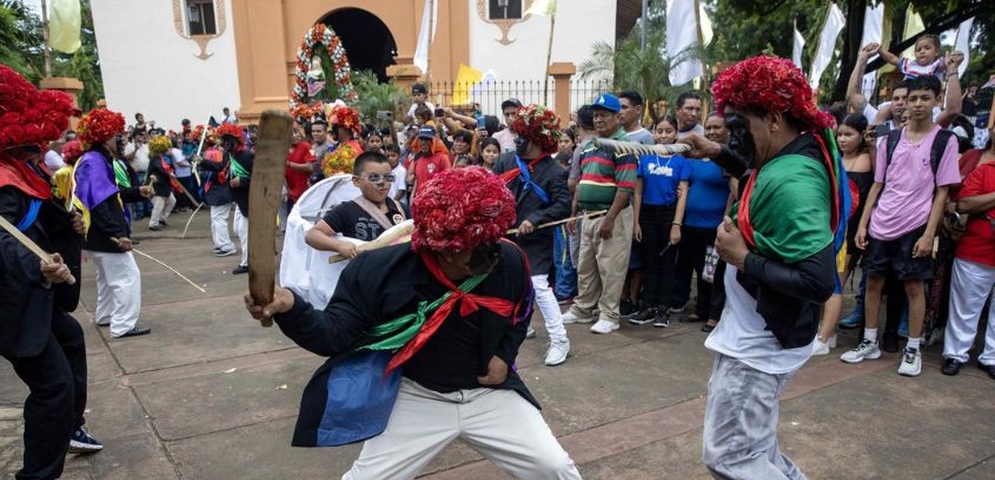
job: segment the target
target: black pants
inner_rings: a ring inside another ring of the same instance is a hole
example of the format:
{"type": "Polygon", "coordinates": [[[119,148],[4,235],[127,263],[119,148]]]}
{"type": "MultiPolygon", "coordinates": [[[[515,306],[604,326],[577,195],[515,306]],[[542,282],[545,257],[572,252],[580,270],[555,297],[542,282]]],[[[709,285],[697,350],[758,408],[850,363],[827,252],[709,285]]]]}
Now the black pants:
{"type": "MultiPolygon", "coordinates": [[[[676,264],[676,275],[672,298],[672,306],[684,306],[690,298],[692,273],[697,275],[697,298],[694,312],[700,319],[715,318],[710,316],[710,301],[712,284],[702,280],[702,275],[707,247],[714,245],[716,237],[716,228],[702,228],[687,226],[683,226],[676,264]]],[[[716,276],[717,281],[721,281],[721,277],[716,276]]]]}
{"type": "Polygon", "coordinates": [[[670,245],[670,233],[674,219],[675,209],[674,205],[664,206],[642,204],[640,212],[639,224],[642,231],[642,240],[639,244],[642,258],[643,290],[643,299],[646,307],[665,309],[669,308],[674,281],[674,275],[677,247],[670,245]]]}
{"type": "Polygon", "coordinates": [[[70,437],[75,429],[83,425],[83,415],[86,405],[87,393],[86,384],[87,380],[85,343],[82,329],[74,318],[63,312],[57,312],[53,315],[52,330],[48,343],[39,355],[31,357],[5,357],[12,365],[16,374],[28,386],[30,393],[24,404],[24,417],[25,421],[23,467],[14,477],[18,480],[37,480],[58,478],[62,474],[70,437]]]}
{"type": "MultiPolygon", "coordinates": [[[[178,181],[182,184],[193,197],[199,201],[198,192],[198,188],[195,177],[191,175],[187,177],[178,177],[178,181]]],[[[188,208],[192,209],[196,207],[186,195],[181,192],[176,192],[176,208],[188,208]]]]}

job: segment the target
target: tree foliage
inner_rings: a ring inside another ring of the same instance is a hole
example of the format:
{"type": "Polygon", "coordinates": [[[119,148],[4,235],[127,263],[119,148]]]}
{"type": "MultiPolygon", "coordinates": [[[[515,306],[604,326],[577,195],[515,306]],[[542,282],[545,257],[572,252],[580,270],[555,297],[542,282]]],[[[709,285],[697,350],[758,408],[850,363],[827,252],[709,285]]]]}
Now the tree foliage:
{"type": "Polygon", "coordinates": [[[368,70],[353,72],[352,81],[357,93],[357,99],[354,106],[359,112],[361,117],[370,121],[378,118],[377,113],[382,111],[394,112],[399,104],[404,105],[408,104],[407,96],[402,88],[396,85],[395,81],[392,79],[384,83],[380,83],[377,74],[368,70]]]}
{"type": "MultiPolygon", "coordinates": [[[[43,26],[39,17],[17,0],[0,0],[0,62],[19,72],[35,84],[44,76],[43,33],[43,26]]],[[[99,99],[103,98],[103,88],[92,18],[90,0],[81,0],[82,29],[81,34],[81,48],[73,54],[66,54],[55,51],[51,52],[52,76],[57,77],[63,76],[77,78],[84,84],[84,90],[79,94],[78,102],[81,109],[86,110],[94,107],[99,99]]]]}

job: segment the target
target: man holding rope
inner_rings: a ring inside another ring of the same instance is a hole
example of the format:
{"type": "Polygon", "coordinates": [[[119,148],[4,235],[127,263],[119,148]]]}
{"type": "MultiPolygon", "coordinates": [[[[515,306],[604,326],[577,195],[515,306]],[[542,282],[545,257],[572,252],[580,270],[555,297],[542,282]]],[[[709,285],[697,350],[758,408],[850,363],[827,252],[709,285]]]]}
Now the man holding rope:
{"type": "Polygon", "coordinates": [[[543,316],[550,343],[544,361],[547,366],[561,365],[565,361],[571,348],[558,302],[549,284],[548,276],[552,263],[554,228],[536,229],[540,225],[566,218],[570,211],[571,198],[567,188],[567,171],[556,164],[549,152],[556,152],[560,136],[559,124],[560,120],[553,111],[543,106],[531,105],[519,109],[511,118],[510,130],[516,134],[516,153],[503,155],[492,170],[504,180],[517,201],[517,233],[512,239],[526,252],[532,274],[531,279],[535,292],[536,304],[543,316]]]}
{"type": "Polygon", "coordinates": [[[541,416],[536,401],[513,368],[532,312],[532,286],[526,256],[513,243],[501,240],[515,219],[514,198],[501,179],[479,167],[444,171],[422,186],[412,205],[414,228],[411,242],[361,253],[346,267],[325,310],[315,310],[306,300],[283,288],[275,288],[272,304],[255,305],[250,294],[245,295],[246,307],[257,320],[272,317],[286,335],[303,348],[330,358],[316,373],[306,389],[293,442],[297,446],[334,445],[366,440],[361,453],[343,479],[409,479],[417,476],[446,445],[459,438],[516,478],[580,479],[578,471],[541,416]],[[341,389],[343,379],[368,385],[370,390],[341,389]]]}

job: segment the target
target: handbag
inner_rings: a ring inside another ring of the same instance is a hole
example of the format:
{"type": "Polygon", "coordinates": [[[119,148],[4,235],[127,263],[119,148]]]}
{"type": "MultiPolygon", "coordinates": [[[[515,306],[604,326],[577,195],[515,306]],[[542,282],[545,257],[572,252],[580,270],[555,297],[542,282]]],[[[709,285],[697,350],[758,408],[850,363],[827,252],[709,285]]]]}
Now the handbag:
{"type": "Polygon", "coordinates": [[[393,355],[391,351],[358,350],[333,366],[330,371],[326,385],[327,396],[325,408],[318,430],[317,445],[324,446],[338,446],[363,441],[381,434],[385,430],[399,390],[402,375],[400,369],[395,370],[385,376],[386,367],[393,355]]]}

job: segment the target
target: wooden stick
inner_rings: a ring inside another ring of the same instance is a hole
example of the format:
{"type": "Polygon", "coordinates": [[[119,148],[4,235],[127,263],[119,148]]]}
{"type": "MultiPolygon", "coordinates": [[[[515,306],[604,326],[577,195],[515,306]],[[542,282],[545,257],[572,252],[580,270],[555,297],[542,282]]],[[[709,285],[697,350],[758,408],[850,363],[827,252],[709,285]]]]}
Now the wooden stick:
{"type": "MultiPolygon", "coordinates": [[[[39,246],[5,218],[0,215],[0,226],[32,252],[43,262],[47,265],[53,264],[52,256],[39,246]]],[[[75,277],[70,273],[69,277],[66,282],[70,285],[74,285],[76,281],[75,277]]]]}
{"type": "Polygon", "coordinates": [[[187,221],[182,233],[181,238],[185,238],[189,227],[195,214],[206,204],[201,202],[197,207],[191,214],[187,221]]]}
{"type": "MultiPolygon", "coordinates": [[[[582,219],[591,217],[595,217],[606,214],[609,210],[599,210],[601,211],[590,212],[580,215],[546,223],[534,227],[534,230],[538,230],[542,229],[567,223],[574,220],[582,219]]],[[[506,233],[509,235],[516,235],[520,229],[515,229],[511,229],[506,233]]]]}
{"type": "Polygon", "coordinates": [[[198,290],[202,293],[206,293],[206,290],[201,287],[185,276],[167,264],[156,258],[150,255],[135,248],[132,248],[131,252],[132,251],[150,260],[167,269],[184,280],[189,284],[198,290]]]}
{"type": "MultiPolygon", "coordinates": [[[[277,218],[281,192],[285,178],[285,168],[291,139],[293,120],[286,111],[271,109],[263,112],[260,121],[249,198],[249,290],[254,303],[258,305],[267,305],[272,302],[275,285],[276,267],[275,234],[274,218],[277,218]]],[[[272,319],[266,319],[261,322],[264,327],[272,327],[272,319]]]]}

